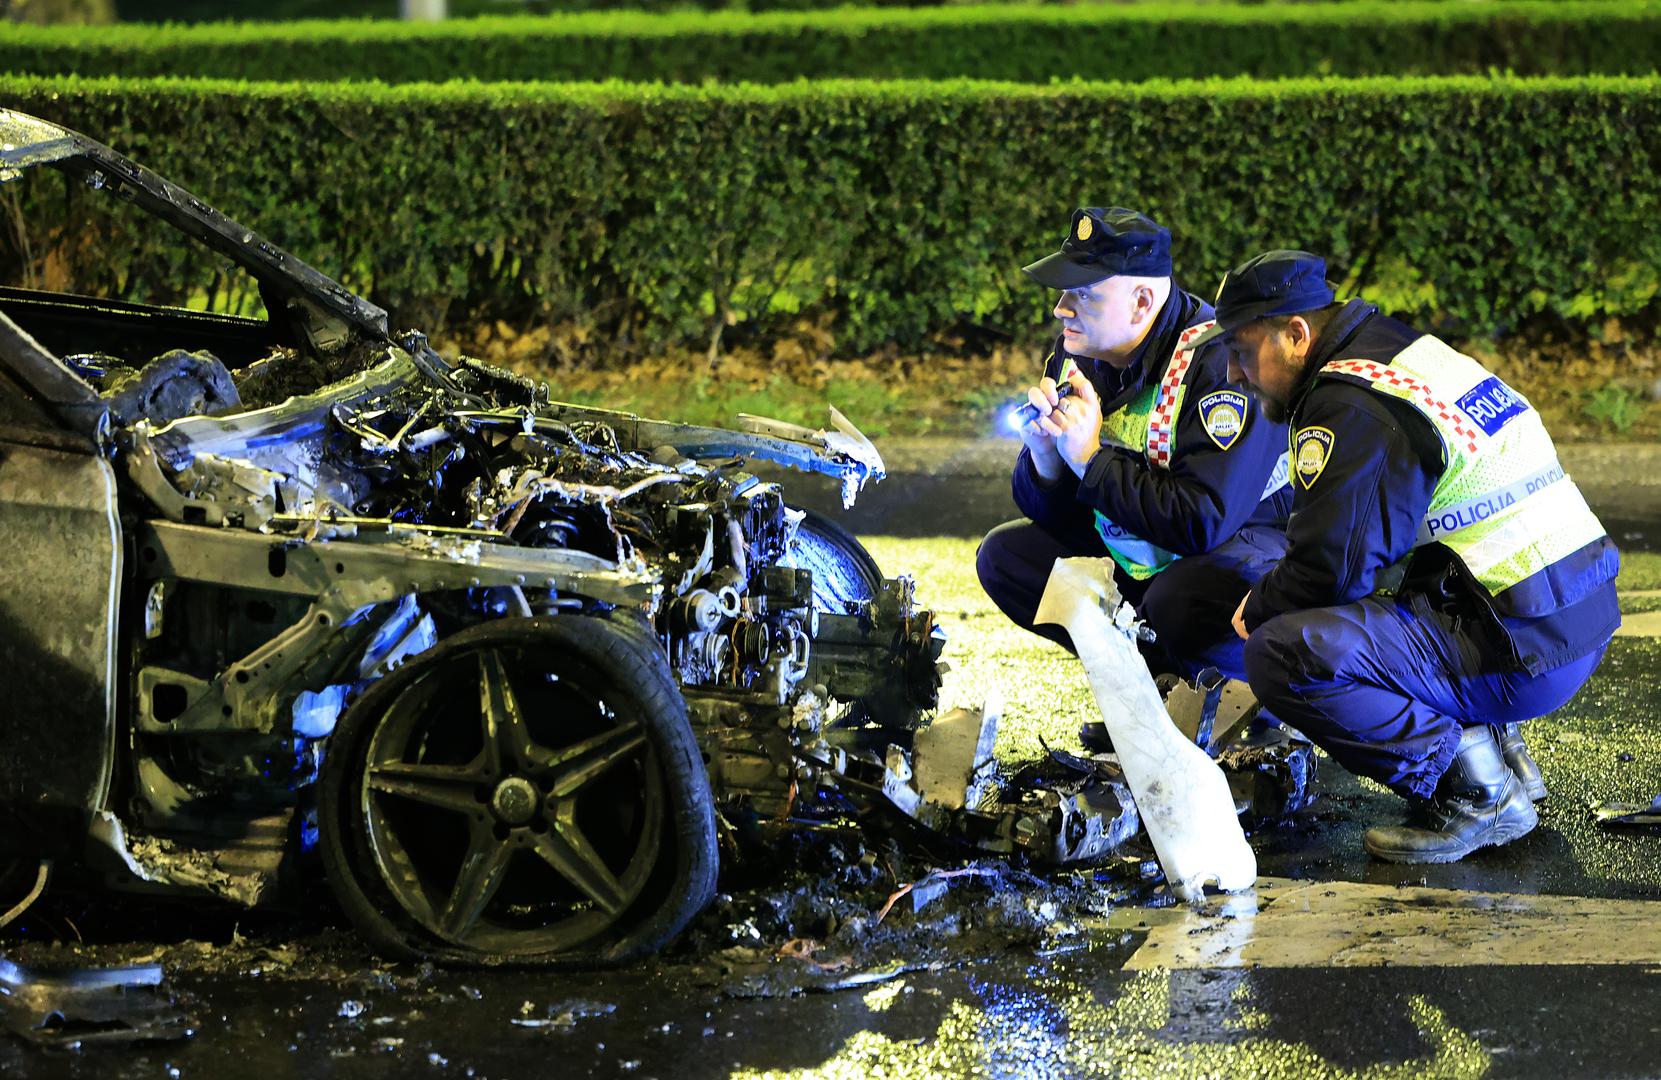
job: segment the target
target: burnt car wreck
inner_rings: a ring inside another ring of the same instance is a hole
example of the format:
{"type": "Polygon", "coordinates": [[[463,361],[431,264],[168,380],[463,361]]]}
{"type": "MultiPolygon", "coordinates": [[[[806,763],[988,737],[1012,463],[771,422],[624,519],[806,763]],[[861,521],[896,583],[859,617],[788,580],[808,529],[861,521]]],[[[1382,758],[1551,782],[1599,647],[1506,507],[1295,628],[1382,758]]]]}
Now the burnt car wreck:
{"type": "MultiPolygon", "coordinates": [[[[474,361],[442,359],[419,333],[389,334],[385,312],[93,139],[0,109],[0,181],[49,168],[144,210],[253,276],[268,315],[263,320],[0,287],[0,641],[11,684],[0,794],[7,857],[31,879],[43,859],[119,888],[256,905],[279,903],[296,888],[296,854],[316,844],[333,894],[362,933],[386,954],[462,962],[624,959],[662,946],[714,893],[721,830],[739,817],[780,826],[817,806],[877,805],[973,850],[1071,862],[1109,855],[1136,830],[1134,810],[1106,766],[1078,763],[1073,781],[1001,803],[990,748],[995,714],[954,713],[935,722],[944,638],[907,578],[885,579],[867,552],[832,521],[791,507],[781,486],[751,473],[751,458],[835,477],[847,502],[884,472],[876,449],[836,412],[824,431],[744,417],[739,430],[693,427],[553,401],[545,387],[474,361]]],[[[1284,811],[1306,800],[1308,758],[1271,754],[1244,765],[1250,784],[1273,772],[1284,811]]]]}

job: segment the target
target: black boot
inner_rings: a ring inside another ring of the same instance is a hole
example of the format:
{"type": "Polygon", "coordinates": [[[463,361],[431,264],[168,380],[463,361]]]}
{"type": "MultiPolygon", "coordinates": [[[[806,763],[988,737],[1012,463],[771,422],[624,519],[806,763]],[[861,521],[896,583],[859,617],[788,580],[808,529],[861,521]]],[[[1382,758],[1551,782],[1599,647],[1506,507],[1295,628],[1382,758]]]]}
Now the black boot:
{"type": "Polygon", "coordinates": [[[1529,753],[1522,736],[1519,723],[1510,723],[1497,729],[1502,753],[1506,763],[1522,782],[1530,799],[1536,802],[1543,800],[1548,794],[1540,768],[1529,753]]]}
{"type": "Polygon", "coordinates": [[[1371,855],[1387,861],[1409,863],[1440,863],[1456,861],[1480,847],[1507,843],[1533,830],[1539,819],[1521,781],[1506,764],[1493,730],[1484,724],[1464,729],[1456,756],[1441,779],[1432,798],[1418,804],[1405,825],[1369,829],[1364,836],[1364,846],[1371,855]]]}
{"type": "Polygon", "coordinates": [[[1114,746],[1105,723],[1098,719],[1084,721],[1079,731],[1079,740],[1084,749],[1090,753],[1114,753],[1114,746]]]}

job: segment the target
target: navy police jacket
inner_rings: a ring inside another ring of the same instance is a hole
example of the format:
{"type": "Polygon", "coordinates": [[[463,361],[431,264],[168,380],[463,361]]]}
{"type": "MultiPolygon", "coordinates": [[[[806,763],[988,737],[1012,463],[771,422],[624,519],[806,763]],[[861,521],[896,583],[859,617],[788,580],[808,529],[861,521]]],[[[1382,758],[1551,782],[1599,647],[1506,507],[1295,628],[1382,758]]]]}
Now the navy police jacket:
{"type": "Polygon", "coordinates": [[[1335,359],[1363,359],[1387,362],[1423,335],[1362,301],[1351,300],[1316,339],[1306,380],[1294,395],[1293,412],[1297,428],[1319,425],[1336,434],[1324,467],[1313,485],[1296,484],[1295,512],[1288,527],[1289,553],[1252,590],[1243,615],[1248,631],[1284,612],[1352,603],[1387,585],[1411,603],[1423,603],[1462,618],[1496,665],[1537,673],[1581,657],[1605,644],[1620,622],[1614,579],[1619,555],[1608,536],[1539,571],[1529,593],[1566,598],[1557,609],[1529,618],[1507,611],[1506,592],[1491,598],[1442,545],[1413,546],[1443,468],[1443,447],[1434,426],[1412,405],[1346,381],[1314,378],[1320,366],[1335,359]],[[1386,572],[1412,554],[1401,583],[1389,582],[1386,572]]]}
{"type": "MultiPolygon", "coordinates": [[[[1199,402],[1214,391],[1232,389],[1227,382],[1227,349],[1214,341],[1198,350],[1183,380],[1186,387],[1173,433],[1170,468],[1152,467],[1144,454],[1106,445],[1090,461],[1081,480],[1068,470],[1053,487],[1043,486],[1024,447],[1014,470],[1012,495],[1021,512],[1059,537],[1077,537],[1093,531],[1095,509],[1134,534],[1180,556],[1203,555],[1249,524],[1283,528],[1293,499],[1289,485],[1265,500],[1264,488],[1288,447],[1287,428],[1262,416],[1255,399],[1250,397],[1243,428],[1234,440],[1221,444],[1207,433],[1199,402]]],[[[1213,318],[1212,306],[1175,286],[1134,361],[1123,370],[1087,357],[1070,357],[1098,391],[1104,416],[1121,407],[1152,381],[1162,378],[1183,330],[1213,318]]],[[[1059,335],[1045,363],[1044,375],[1057,380],[1068,357],[1059,335]]]]}

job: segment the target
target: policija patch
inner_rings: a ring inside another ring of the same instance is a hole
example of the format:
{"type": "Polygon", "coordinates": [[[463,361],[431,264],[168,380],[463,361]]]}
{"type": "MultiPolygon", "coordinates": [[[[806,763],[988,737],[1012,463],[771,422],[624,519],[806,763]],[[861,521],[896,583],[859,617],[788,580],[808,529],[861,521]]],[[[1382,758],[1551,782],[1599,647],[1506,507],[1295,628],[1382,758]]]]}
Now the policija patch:
{"type": "Polygon", "coordinates": [[[1225,390],[1212,393],[1200,398],[1197,404],[1204,429],[1211,440],[1222,450],[1228,450],[1237,440],[1244,429],[1249,399],[1241,392],[1225,390]]]}
{"type": "Polygon", "coordinates": [[[1310,427],[1299,430],[1294,437],[1293,444],[1295,455],[1295,472],[1303,487],[1307,490],[1311,488],[1327,464],[1335,439],[1334,433],[1329,429],[1322,427],[1310,427]]]}

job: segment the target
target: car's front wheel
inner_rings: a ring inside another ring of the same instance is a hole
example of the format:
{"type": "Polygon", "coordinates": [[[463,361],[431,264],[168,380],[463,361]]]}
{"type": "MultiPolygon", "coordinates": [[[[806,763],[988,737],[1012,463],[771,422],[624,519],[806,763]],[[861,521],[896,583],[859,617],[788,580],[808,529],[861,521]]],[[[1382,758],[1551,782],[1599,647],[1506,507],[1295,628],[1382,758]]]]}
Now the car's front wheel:
{"type": "Polygon", "coordinates": [[[810,570],[813,575],[812,594],[815,610],[845,615],[860,603],[875,600],[881,589],[883,574],[873,556],[853,534],[833,519],[817,511],[803,510],[804,517],[781,565],[810,570]]]}
{"type": "Polygon", "coordinates": [[[609,962],[661,948],[713,894],[716,866],[714,812],[707,776],[679,694],[658,658],[602,619],[565,616],[495,621],[459,632],[374,684],[346,713],[330,740],[319,789],[320,842],[327,874],[346,913],[378,949],[394,956],[462,962],[609,962]]]}

